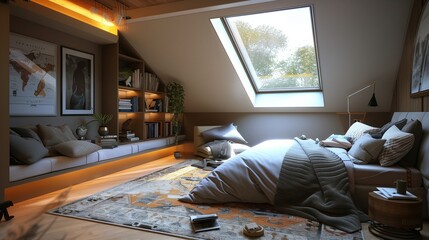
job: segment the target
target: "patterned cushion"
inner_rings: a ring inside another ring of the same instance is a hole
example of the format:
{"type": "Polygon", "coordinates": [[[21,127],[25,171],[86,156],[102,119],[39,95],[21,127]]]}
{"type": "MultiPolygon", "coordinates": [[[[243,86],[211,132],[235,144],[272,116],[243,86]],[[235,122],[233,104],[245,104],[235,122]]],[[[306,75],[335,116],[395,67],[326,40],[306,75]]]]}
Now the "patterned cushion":
{"type": "Polygon", "coordinates": [[[73,141],[64,142],[56,145],[55,144],[54,149],[63,155],[70,157],[79,157],[84,156],[96,151],[100,150],[102,148],[98,145],[94,144],[90,142],[77,140],[73,140],[73,141]]]}
{"type": "Polygon", "coordinates": [[[393,165],[399,161],[408,153],[413,146],[414,140],[414,135],[410,133],[406,133],[401,131],[394,125],[386,131],[383,135],[382,139],[386,140],[383,151],[379,154],[379,161],[381,166],[389,166],[393,165]]]}
{"type": "Polygon", "coordinates": [[[351,157],[351,159],[354,163],[361,164],[366,164],[377,161],[378,157],[380,153],[383,149],[383,147],[386,141],[385,139],[376,139],[371,136],[372,135],[366,134],[365,134],[356,141],[348,152],[351,157]]]}
{"type": "Polygon", "coordinates": [[[378,129],[378,128],[370,126],[360,122],[354,122],[347,131],[345,135],[346,136],[351,138],[353,143],[354,142],[358,140],[357,139],[366,133],[369,133],[370,131],[374,131],[378,129]]]}

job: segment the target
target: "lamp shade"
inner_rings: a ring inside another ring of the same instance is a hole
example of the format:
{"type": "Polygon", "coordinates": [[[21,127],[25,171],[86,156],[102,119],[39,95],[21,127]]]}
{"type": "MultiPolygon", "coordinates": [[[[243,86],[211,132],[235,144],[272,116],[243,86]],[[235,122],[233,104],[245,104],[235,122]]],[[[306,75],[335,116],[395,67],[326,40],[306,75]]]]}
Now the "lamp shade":
{"type": "Polygon", "coordinates": [[[369,106],[373,107],[377,107],[378,106],[377,101],[375,95],[375,93],[373,93],[372,97],[369,102],[368,105],[369,106]]]}

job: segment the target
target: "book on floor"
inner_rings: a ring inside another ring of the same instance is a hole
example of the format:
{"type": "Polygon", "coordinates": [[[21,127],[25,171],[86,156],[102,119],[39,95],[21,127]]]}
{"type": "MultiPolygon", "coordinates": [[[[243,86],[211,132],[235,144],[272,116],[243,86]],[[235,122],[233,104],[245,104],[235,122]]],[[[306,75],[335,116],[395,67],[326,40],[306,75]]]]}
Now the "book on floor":
{"type": "Polygon", "coordinates": [[[192,228],[194,232],[200,232],[220,229],[220,227],[217,221],[218,216],[215,214],[207,214],[203,215],[194,215],[190,216],[190,220],[192,228]]]}

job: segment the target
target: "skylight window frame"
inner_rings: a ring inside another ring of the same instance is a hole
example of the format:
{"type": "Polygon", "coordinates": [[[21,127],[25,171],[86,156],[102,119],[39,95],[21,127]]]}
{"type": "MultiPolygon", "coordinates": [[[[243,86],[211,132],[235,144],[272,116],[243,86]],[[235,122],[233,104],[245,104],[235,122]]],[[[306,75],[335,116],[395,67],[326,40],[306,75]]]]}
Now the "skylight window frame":
{"type": "Polygon", "coordinates": [[[312,4],[307,5],[285,8],[273,10],[261,11],[251,13],[241,14],[228,16],[224,16],[219,18],[221,21],[232,44],[252,87],[256,94],[288,93],[295,92],[323,92],[322,78],[320,66],[320,61],[319,56],[317,36],[316,31],[316,27],[314,15],[314,8],[312,4]],[[245,59],[246,57],[240,49],[239,44],[234,36],[232,28],[228,22],[228,18],[235,17],[245,16],[282,11],[297,9],[301,8],[309,8],[310,14],[311,25],[313,38],[313,42],[316,59],[317,70],[318,78],[318,83],[319,87],[303,87],[291,88],[275,90],[261,90],[258,88],[252,72],[245,59]]]}

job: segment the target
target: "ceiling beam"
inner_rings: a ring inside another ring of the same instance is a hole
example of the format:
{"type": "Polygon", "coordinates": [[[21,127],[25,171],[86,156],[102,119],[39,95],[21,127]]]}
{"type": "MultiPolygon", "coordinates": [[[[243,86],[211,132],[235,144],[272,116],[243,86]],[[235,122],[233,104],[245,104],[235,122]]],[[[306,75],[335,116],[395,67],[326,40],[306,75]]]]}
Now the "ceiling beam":
{"type": "Polygon", "coordinates": [[[131,18],[126,22],[130,23],[143,21],[170,17],[203,12],[223,9],[241,6],[256,4],[266,2],[276,1],[274,0],[185,0],[176,2],[148,7],[127,10],[127,15],[131,18]]]}

